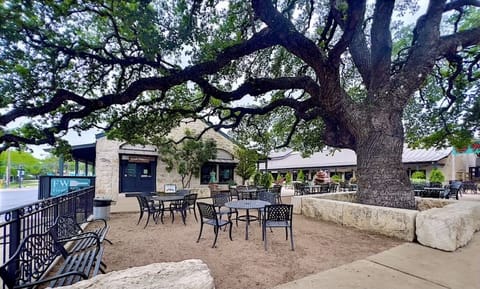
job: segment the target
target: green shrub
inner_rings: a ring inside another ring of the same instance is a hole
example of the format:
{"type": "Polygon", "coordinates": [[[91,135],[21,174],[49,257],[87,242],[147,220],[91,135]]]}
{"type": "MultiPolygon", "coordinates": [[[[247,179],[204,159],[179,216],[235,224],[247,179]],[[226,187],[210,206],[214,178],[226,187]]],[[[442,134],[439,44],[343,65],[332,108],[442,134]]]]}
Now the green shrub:
{"type": "Polygon", "coordinates": [[[273,182],[274,182],[274,178],[272,174],[269,172],[267,173],[262,174],[261,183],[261,185],[268,189],[269,188],[271,187],[273,182]]]}
{"type": "Polygon", "coordinates": [[[290,171],[288,171],[285,176],[285,179],[287,184],[291,184],[292,180],[292,173],[291,175],[290,171]]]}
{"type": "Polygon", "coordinates": [[[331,176],[331,180],[336,183],[340,183],[341,179],[341,177],[339,175],[335,174],[331,176]]]}
{"type": "Polygon", "coordinates": [[[412,173],[411,178],[412,179],[421,179],[426,180],[426,177],[424,172],[422,171],[416,171],[412,173]]]}
{"type": "Polygon", "coordinates": [[[262,175],[258,170],[254,175],[253,182],[254,180],[254,185],[261,185],[262,179],[262,175]]]}
{"type": "Polygon", "coordinates": [[[432,170],[430,174],[430,178],[429,179],[430,183],[443,183],[445,181],[445,177],[441,171],[438,169],[436,168],[432,170]]]}
{"type": "Polygon", "coordinates": [[[297,181],[302,182],[302,184],[305,180],[305,177],[303,171],[304,170],[299,170],[298,174],[297,175],[297,181]]]}

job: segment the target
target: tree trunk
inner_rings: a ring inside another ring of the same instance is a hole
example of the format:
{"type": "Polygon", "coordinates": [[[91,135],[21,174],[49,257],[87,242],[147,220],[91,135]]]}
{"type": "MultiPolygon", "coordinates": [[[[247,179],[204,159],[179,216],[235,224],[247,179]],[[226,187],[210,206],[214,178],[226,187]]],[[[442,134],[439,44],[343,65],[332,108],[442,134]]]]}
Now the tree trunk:
{"type": "Polygon", "coordinates": [[[380,206],[412,209],[416,208],[414,194],[407,174],[402,162],[402,157],[404,141],[403,134],[403,129],[400,117],[382,117],[380,113],[369,119],[369,124],[363,128],[366,130],[357,137],[357,143],[356,154],[357,152],[358,200],[360,203],[380,206]]]}

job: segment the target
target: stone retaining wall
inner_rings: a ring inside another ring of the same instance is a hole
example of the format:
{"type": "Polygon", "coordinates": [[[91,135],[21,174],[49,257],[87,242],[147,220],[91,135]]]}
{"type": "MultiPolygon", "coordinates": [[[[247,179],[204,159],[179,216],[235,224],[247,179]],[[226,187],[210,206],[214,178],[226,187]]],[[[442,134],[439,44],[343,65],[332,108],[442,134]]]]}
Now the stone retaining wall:
{"type": "Polygon", "coordinates": [[[352,198],[351,193],[336,193],[332,194],[324,194],[320,196],[312,197],[304,197],[300,200],[301,204],[301,213],[306,216],[360,229],[385,235],[408,241],[413,241],[415,237],[415,219],[418,212],[413,210],[400,209],[366,205],[336,200],[342,199],[348,200],[352,198]],[[333,197],[335,200],[329,199],[333,197]]]}
{"type": "Polygon", "coordinates": [[[459,201],[445,206],[441,208],[435,208],[421,212],[417,215],[416,222],[416,231],[417,241],[423,245],[447,251],[454,251],[458,248],[466,245],[472,238],[474,233],[480,230],[480,204],[476,202],[463,202],[459,201]]]}
{"type": "Polygon", "coordinates": [[[480,203],[440,199],[416,198],[417,210],[411,210],[365,205],[356,203],[356,193],[334,193],[330,194],[296,196],[292,197],[295,214],[302,214],[309,217],[332,222],[409,241],[416,240],[423,245],[448,251],[453,251],[469,242],[473,236],[473,233],[480,230],[480,203]]]}

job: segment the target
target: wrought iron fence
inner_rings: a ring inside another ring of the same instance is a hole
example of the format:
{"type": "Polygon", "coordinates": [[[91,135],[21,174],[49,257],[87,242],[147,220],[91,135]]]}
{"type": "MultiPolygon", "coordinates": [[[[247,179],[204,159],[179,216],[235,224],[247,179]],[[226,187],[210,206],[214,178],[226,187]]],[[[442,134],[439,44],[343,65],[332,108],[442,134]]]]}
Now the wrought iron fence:
{"type": "MultiPolygon", "coordinates": [[[[86,220],[93,212],[93,201],[95,193],[94,187],[88,187],[60,196],[43,200],[24,206],[0,212],[0,243],[1,247],[0,258],[3,264],[17,249],[22,239],[31,234],[38,233],[43,233],[51,227],[58,216],[75,214],[79,222],[86,220]]],[[[0,288],[4,288],[3,283],[0,283],[0,288]]]]}

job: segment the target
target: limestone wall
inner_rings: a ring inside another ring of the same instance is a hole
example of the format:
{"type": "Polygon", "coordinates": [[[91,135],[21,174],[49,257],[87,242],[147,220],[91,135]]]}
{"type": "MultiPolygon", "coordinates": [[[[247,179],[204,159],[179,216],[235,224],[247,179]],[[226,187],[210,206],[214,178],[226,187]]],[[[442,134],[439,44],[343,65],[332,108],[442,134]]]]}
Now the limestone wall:
{"type": "Polygon", "coordinates": [[[447,251],[454,251],[458,248],[466,245],[472,238],[474,233],[480,230],[480,205],[478,202],[458,201],[440,208],[435,208],[420,212],[416,218],[416,229],[417,241],[423,245],[447,251]]]}
{"type": "Polygon", "coordinates": [[[349,202],[355,199],[355,193],[335,193],[331,194],[298,196],[291,197],[295,213],[300,214],[313,218],[331,222],[393,237],[408,241],[416,240],[423,245],[447,251],[453,251],[467,244],[472,238],[474,233],[480,230],[480,202],[448,200],[444,199],[416,198],[417,210],[409,210],[366,205],[349,202]]]}
{"type": "Polygon", "coordinates": [[[413,210],[400,209],[366,205],[347,202],[343,202],[326,199],[312,198],[306,198],[302,200],[302,214],[306,216],[332,222],[343,225],[348,226],[397,238],[408,241],[413,241],[415,237],[415,220],[417,211],[413,210]]]}
{"type": "MultiPolygon", "coordinates": [[[[117,201],[120,187],[120,161],[119,156],[120,152],[120,148],[125,142],[107,139],[105,136],[96,140],[96,196],[108,198],[117,201]]],[[[174,170],[167,172],[166,165],[158,157],[157,161],[156,182],[156,187],[158,191],[163,190],[165,184],[176,184],[177,188],[181,188],[182,184],[180,175],[174,170]]],[[[203,139],[213,138],[217,144],[217,148],[224,150],[233,155],[234,153],[235,144],[223,135],[215,131],[209,130],[204,134],[203,139]]],[[[184,136],[185,129],[187,128],[195,134],[200,132],[207,126],[203,121],[187,122],[177,128],[173,129],[169,137],[175,139],[179,139],[184,136]]],[[[190,189],[201,197],[206,197],[210,195],[208,185],[201,185],[199,178],[193,177],[190,184],[190,189]]],[[[127,154],[136,154],[141,155],[145,154],[145,150],[139,149],[137,151],[130,149],[127,154]]],[[[241,178],[235,174],[234,181],[240,184],[241,178]]],[[[136,146],[130,146],[132,149],[136,146]]]]}
{"type": "Polygon", "coordinates": [[[122,142],[110,140],[104,137],[96,140],[96,153],[95,174],[96,172],[95,184],[96,196],[108,198],[112,199],[116,201],[119,193],[119,175],[119,148],[122,142]]]}

